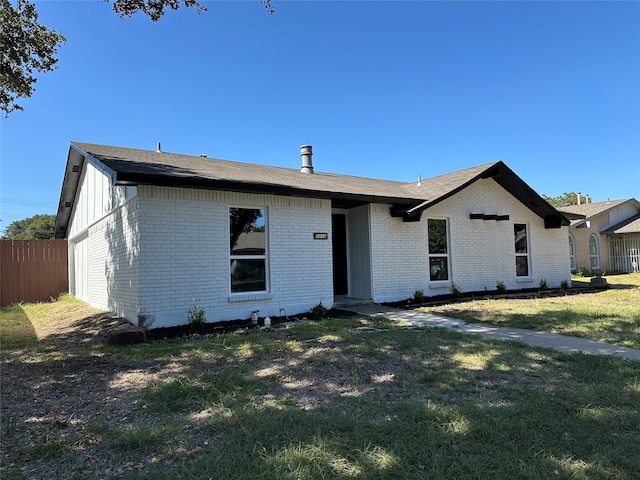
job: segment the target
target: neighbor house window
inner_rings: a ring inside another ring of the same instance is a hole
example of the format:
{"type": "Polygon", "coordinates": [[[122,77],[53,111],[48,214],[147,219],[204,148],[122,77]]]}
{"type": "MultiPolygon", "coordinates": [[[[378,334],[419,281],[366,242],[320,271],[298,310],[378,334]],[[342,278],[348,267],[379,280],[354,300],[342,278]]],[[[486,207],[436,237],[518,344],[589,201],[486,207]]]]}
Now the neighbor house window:
{"type": "Polygon", "coordinates": [[[569,242],[570,264],[571,271],[575,271],[577,270],[575,252],[575,244],[572,236],[570,234],[568,238],[569,242]]]}
{"type": "Polygon", "coordinates": [[[514,224],[514,237],[515,251],[516,273],[517,277],[528,277],[530,273],[530,261],[528,239],[528,230],[526,224],[514,224]]]}
{"type": "Polygon", "coordinates": [[[267,250],[265,214],[265,209],[247,208],[229,208],[230,236],[230,273],[231,293],[262,292],[267,291],[267,250]]]}
{"type": "Polygon", "coordinates": [[[591,269],[600,269],[599,250],[599,245],[596,236],[592,234],[589,239],[589,243],[590,265],[591,269]]]}
{"type": "Polygon", "coordinates": [[[445,281],[449,280],[449,251],[447,229],[447,221],[443,219],[428,219],[428,247],[429,261],[430,281],[445,281]]]}

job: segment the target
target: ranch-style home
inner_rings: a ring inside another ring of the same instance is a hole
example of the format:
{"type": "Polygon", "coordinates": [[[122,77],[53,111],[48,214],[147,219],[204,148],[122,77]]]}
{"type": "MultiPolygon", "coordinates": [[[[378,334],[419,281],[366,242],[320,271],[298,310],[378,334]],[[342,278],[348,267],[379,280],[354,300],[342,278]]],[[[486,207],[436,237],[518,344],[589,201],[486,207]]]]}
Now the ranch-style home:
{"type": "Polygon", "coordinates": [[[56,222],[56,237],[69,239],[70,292],[93,306],[115,312],[136,324],[142,317],[154,319],[153,328],[184,324],[194,298],[199,298],[208,322],[250,318],[254,310],[261,316],[293,315],[308,311],[320,302],[329,307],[352,302],[387,302],[408,299],[419,289],[427,296],[448,294],[453,285],[463,291],[492,291],[500,281],[509,289],[537,288],[543,278],[551,288],[571,278],[567,240],[569,220],[543,199],[500,160],[444,175],[408,183],[319,172],[314,169],[311,146],[301,146],[302,167],[290,169],[163,152],[134,149],[74,142],[70,145],[56,222]]]}
{"type": "Polygon", "coordinates": [[[569,229],[570,261],[572,271],[611,272],[622,272],[627,273],[640,271],[640,202],[634,198],[628,198],[560,207],[559,209],[571,222],[569,229]]]}

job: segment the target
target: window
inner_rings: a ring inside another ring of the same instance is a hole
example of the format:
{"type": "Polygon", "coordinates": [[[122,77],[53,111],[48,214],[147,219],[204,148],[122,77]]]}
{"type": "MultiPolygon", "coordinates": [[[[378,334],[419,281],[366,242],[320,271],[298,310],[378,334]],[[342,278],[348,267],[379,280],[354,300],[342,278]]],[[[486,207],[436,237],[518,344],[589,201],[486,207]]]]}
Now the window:
{"type": "Polygon", "coordinates": [[[592,234],[589,239],[589,243],[590,265],[591,269],[600,269],[599,256],[599,245],[596,236],[592,234]]]}
{"type": "Polygon", "coordinates": [[[266,234],[265,209],[237,208],[230,208],[229,212],[230,232],[230,273],[231,293],[263,292],[267,290],[266,234]]]}
{"type": "Polygon", "coordinates": [[[449,263],[447,227],[447,221],[442,219],[428,219],[428,247],[429,259],[430,281],[444,281],[449,280],[449,263]]]}
{"type": "Polygon", "coordinates": [[[569,242],[570,264],[571,271],[575,271],[577,270],[575,254],[575,244],[573,239],[571,235],[570,234],[568,238],[569,242]]]}
{"type": "Polygon", "coordinates": [[[515,249],[516,275],[519,277],[529,277],[530,266],[527,225],[525,224],[514,224],[514,239],[515,249]]]}

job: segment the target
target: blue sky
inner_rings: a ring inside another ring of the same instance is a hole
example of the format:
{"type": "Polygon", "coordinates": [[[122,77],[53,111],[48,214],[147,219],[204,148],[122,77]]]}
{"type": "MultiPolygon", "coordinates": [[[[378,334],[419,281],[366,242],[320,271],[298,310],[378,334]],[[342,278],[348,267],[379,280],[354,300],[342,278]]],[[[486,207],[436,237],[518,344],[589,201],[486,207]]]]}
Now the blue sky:
{"type": "Polygon", "coordinates": [[[640,199],[640,2],[571,2],[273,1],[276,13],[269,16],[258,0],[202,2],[209,10],[199,15],[189,8],[167,13],[157,24],[140,14],[122,21],[101,0],[36,2],[41,22],[63,33],[68,41],[59,51],[59,69],[39,77],[33,98],[21,101],[25,109],[0,120],[1,188],[0,227],[37,213],[56,213],[69,142],[78,141],[154,150],[158,141],[166,151],[295,168],[300,166],[299,145],[313,144],[315,170],[404,181],[411,181],[501,159],[539,193],[554,196],[570,190],[589,194],[594,201],[632,197],[640,199]]]}

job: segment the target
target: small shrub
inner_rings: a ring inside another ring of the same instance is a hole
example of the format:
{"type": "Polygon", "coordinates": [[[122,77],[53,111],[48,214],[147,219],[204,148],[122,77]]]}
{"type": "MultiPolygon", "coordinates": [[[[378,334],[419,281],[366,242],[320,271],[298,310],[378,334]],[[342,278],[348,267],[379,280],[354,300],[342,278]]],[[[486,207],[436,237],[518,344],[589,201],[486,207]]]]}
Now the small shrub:
{"type": "Polygon", "coordinates": [[[593,273],[590,268],[586,267],[580,267],[580,268],[577,273],[578,276],[585,277],[592,277],[593,275],[593,273]]]}
{"type": "Polygon", "coordinates": [[[321,301],[311,309],[311,313],[323,319],[327,312],[327,308],[323,305],[321,301]]]}
{"type": "Polygon", "coordinates": [[[548,290],[548,283],[546,279],[542,278],[539,283],[539,290],[548,290]]]}
{"type": "Polygon", "coordinates": [[[455,298],[459,298],[462,296],[462,292],[458,285],[454,282],[451,282],[450,288],[450,292],[453,296],[455,298]]]}
{"type": "Polygon", "coordinates": [[[419,304],[420,304],[424,303],[425,299],[423,290],[415,290],[413,296],[413,302],[419,304]]]}
{"type": "Polygon", "coordinates": [[[501,294],[506,292],[506,286],[504,282],[500,281],[499,280],[496,284],[496,290],[501,294]]]}
{"type": "Polygon", "coordinates": [[[567,280],[562,280],[560,286],[561,289],[564,290],[568,290],[569,286],[569,281],[567,280]]]}
{"type": "Polygon", "coordinates": [[[197,297],[193,299],[192,307],[187,310],[188,322],[191,327],[195,330],[200,330],[204,327],[206,323],[205,308],[200,306],[200,298],[197,297]]]}

